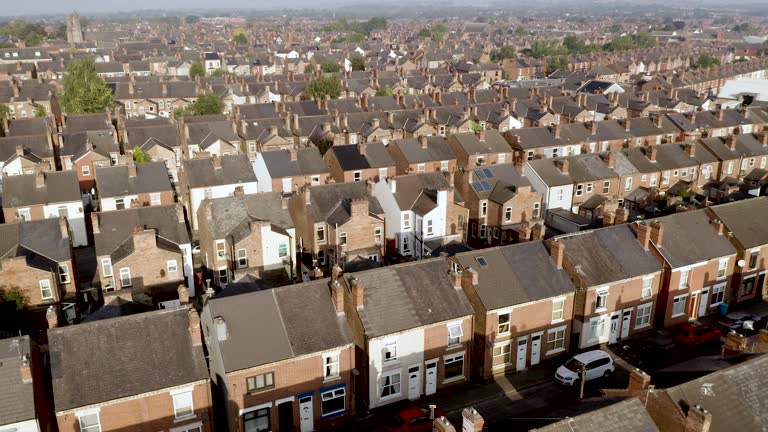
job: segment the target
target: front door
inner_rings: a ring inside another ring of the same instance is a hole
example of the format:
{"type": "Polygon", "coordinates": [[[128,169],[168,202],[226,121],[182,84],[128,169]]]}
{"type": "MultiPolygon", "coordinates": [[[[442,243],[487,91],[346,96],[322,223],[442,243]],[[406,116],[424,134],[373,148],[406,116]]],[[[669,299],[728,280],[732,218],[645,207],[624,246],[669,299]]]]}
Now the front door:
{"type": "Polygon", "coordinates": [[[625,309],[622,313],[622,325],[620,335],[621,333],[621,339],[627,338],[629,334],[631,319],[632,309],[625,309]]]}
{"type": "MultiPolygon", "coordinates": [[[[281,403],[277,405],[278,411],[278,416],[279,430],[289,430],[289,431],[293,429],[294,422],[293,401],[287,401],[281,403]]],[[[302,431],[304,430],[302,427],[302,431]]]]}
{"type": "Polygon", "coordinates": [[[700,293],[701,292],[697,291],[691,294],[691,300],[688,306],[688,313],[689,319],[696,319],[699,305],[698,301],[700,293]]]}
{"type": "Polygon", "coordinates": [[[528,335],[518,338],[517,343],[517,359],[516,368],[518,371],[522,371],[526,369],[527,351],[528,339],[528,335]]]}
{"type": "Polygon", "coordinates": [[[707,308],[709,300],[709,295],[710,287],[702,288],[700,302],[698,310],[698,316],[700,317],[706,315],[707,311],[707,308]]]}
{"type": "Polygon", "coordinates": [[[419,398],[421,394],[421,370],[419,365],[415,365],[408,368],[408,398],[411,400],[415,400],[419,398]]]}
{"type": "Polygon", "coordinates": [[[612,313],[610,325],[609,342],[611,344],[616,343],[619,333],[619,312],[612,313]]]}
{"type": "Polygon", "coordinates": [[[542,333],[538,333],[531,336],[531,357],[530,362],[531,366],[537,365],[540,361],[540,354],[542,333]]]}
{"type": "Polygon", "coordinates": [[[425,395],[431,395],[436,392],[437,372],[437,361],[433,359],[433,361],[425,363],[425,377],[426,382],[425,387],[425,395]]]}
{"type": "Polygon", "coordinates": [[[301,432],[308,432],[314,430],[313,403],[312,396],[310,395],[299,398],[300,418],[300,422],[301,432]]]}

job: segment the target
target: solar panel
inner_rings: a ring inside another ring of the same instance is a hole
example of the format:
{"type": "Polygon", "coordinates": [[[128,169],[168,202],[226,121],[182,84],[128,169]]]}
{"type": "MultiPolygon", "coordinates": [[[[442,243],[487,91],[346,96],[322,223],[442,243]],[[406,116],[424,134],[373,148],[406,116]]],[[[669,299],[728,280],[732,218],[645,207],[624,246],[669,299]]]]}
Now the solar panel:
{"type": "Polygon", "coordinates": [[[487,261],[486,260],[483,256],[478,256],[480,257],[476,257],[476,259],[478,263],[481,267],[484,267],[488,265],[487,261]]]}
{"type": "Polygon", "coordinates": [[[484,174],[485,174],[486,178],[493,178],[494,176],[492,172],[489,169],[485,168],[483,169],[482,170],[484,174]]]}
{"type": "Polygon", "coordinates": [[[476,169],[475,172],[478,178],[483,179],[488,178],[486,175],[485,171],[488,171],[485,169],[476,169]]]}
{"type": "Polygon", "coordinates": [[[474,189],[478,192],[483,192],[491,190],[490,184],[486,181],[480,181],[478,182],[473,182],[472,185],[474,189]]]}

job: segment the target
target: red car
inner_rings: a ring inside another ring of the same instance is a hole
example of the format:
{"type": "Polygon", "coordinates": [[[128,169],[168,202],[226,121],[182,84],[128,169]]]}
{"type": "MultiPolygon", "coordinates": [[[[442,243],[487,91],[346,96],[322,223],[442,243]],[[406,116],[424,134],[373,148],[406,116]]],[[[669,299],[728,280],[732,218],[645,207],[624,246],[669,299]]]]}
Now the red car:
{"type": "MultiPolygon", "coordinates": [[[[429,408],[408,407],[400,411],[395,418],[392,425],[387,427],[388,432],[430,432],[433,428],[433,421],[430,417],[429,408]]],[[[444,411],[436,407],[434,417],[437,418],[445,415],[444,411]]]]}
{"type": "Polygon", "coordinates": [[[675,338],[678,343],[685,345],[692,345],[713,343],[720,340],[721,332],[719,329],[709,326],[704,325],[684,324],[680,324],[675,329],[675,338]]]}

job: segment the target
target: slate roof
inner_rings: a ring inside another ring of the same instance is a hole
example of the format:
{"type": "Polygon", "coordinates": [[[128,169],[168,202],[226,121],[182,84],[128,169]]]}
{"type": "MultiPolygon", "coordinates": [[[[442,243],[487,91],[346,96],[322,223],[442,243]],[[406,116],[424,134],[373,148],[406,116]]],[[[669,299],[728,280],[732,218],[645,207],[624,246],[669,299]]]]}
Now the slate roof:
{"type": "Polygon", "coordinates": [[[30,174],[4,177],[3,182],[2,207],[7,208],[13,208],[44,204],[75,202],[81,202],[79,182],[75,171],[43,172],[45,183],[40,187],[36,187],[36,174],[30,174]]]}
{"type": "Polygon", "coordinates": [[[20,371],[24,357],[28,358],[31,354],[29,335],[0,340],[0,386],[3,390],[0,394],[0,425],[8,425],[36,418],[33,383],[23,383],[20,371]]]}
{"type": "Polygon", "coordinates": [[[204,357],[202,346],[193,346],[187,308],[152,312],[58,328],[49,330],[50,359],[55,409],[58,412],[117,399],[133,396],[208,379],[209,375],[204,357]]]}
{"type": "Polygon", "coordinates": [[[42,219],[44,220],[0,224],[0,259],[21,256],[27,256],[29,261],[33,261],[42,256],[46,261],[63,262],[71,259],[70,242],[68,238],[62,237],[59,219],[42,219]]]}
{"type": "Polygon", "coordinates": [[[247,155],[243,154],[235,155],[224,155],[220,157],[221,168],[215,168],[213,162],[213,158],[201,158],[186,160],[182,161],[182,169],[186,174],[190,188],[196,188],[212,186],[247,183],[257,181],[254,171],[247,155]]]}
{"type": "Polygon", "coordinates": [[[558,241],[565,245],[565,256],[574,266],[581,277],[585,287],[591,287],[620,281],[654,273],[662,270],[662,266],[649,250],[644,250],[629,225],[619,225],[560,237],[558,241]]]}
{"type": "Polygon", "coordinates": [[[283,149],[279,150],[262,152],[261,154],[264,159],[266,166],[272,179],[277,178],[299,176],[314,174],[330,173],[317,147],[297,148],[296,160],[291,162],[290,155],[290,151],[283,149]]]}
{"type": "Polygon", "coordinates": [[[635,398],[629,398],[590,412],[573,417],[569,417],[544,427],[532,430],[538,432],[564,432],[587,431],[618,432],[655,432],[659,430],[639,399],[635,398]]]}
{"type": "Polygon", "coordinates": [[[355,273],[348,273],[343,276],[349,285],[351,277],[357,277],[364,287],[363,308],[358,310],[367,338],[374,338],[394,333],[471,315],[472,309],[462,290],[456,289],[448,274],[449,268],[447,261],[442,257],[355,273]]]}
{"type": "Polygon", "coordinates": [[[282,208],[282,197],[280,192],[272,192],[211,199],[212,221],[208,223],[212,238],[220,239],[228,236],[238,229],[242,225],[252,221],[267,221],[283,230],[292,229],[294,225],[288,210],[282,208]]]}
{"type": "Polygon", "coordinates": [[[485,136],[484,140],[480,141],[477,134],[473,132],[460,133],[452,135],[451,138],[455,139],[468,155],[482,154],[503,153],[511,152],[512,150],[504,137],[497,130],[488,130],[484,132],[485,136]]]}
{"type": "Polygon", "coordinates": [[[205,313],[213,318],[222,317],[226,325],[227,339],[222,341],[213,334],[209,343],[218,343],[225,371],[230,372],[342,347],[352,343],[352,336],[344,316],[338,316],[331,301],[328,278],[315,281],[237,295],[216,298],[209,301],[205,313]]]}
{"type": "Polygon", "coordinates": [[[354,199],[369,198],[369,213],[377,215],[383,215],[383,211],[377,198],[371,195],[366,183],[360,182],[353,182],[351,183],[340,183],[316,186],[309,188],[310,198],[311,203],[308,207],[312,215],[315,222],[325,221],[331,224],[337,223],[341,224],[347,221],[351,216],[349,202],[354,199]]]}
{"type": "Polygon", "coordinates": [[[167,167],[164,162],[149,162],[136,165],[136,177],[130,177],[128,166],[97,167],[95,171],[95,176],[96,184],[99,196],[103,198],[108,197],[118,197],[143,193],[149,193],[167,191],[173,190],[168,175],[167,167]]]}
{"type": "Polygon", "coordinates": [[[360,170],[370,168],[382,168],[395,166],[395,162],[389,154],[385,145],[381,143],[367,143],[369,144],[349,145],[341,145],[333,146],[328,150],[336,157],[343,171],[360,170]],[[360,150],[360,146],[365,146],[365,154],[361,154],[360,150]]]}
{"type": "Polygon", "coordinates": [[[422,147],[419,139],[406,139],[400,140],[390,143],[390,146],[396,146],[402,153],[409,164],[416,163],[423,163],[435,161],[452,160],[456,159],[456,157],[444,138],[437,136],[430,136],[425,138],[427,139],[427,144],[426,149],[422,147]]]}
{"type": "Polygon", "coordinates": [[[402,210],[414,210],[417,214],[424,215],[433,209],[437,206],[437,190],[441,188],[447,188],[451,187],[450,183],[443,173],[427,173],[399,176],[396,179],[396,192],[394,196],[398,206],[402,210]]]}
{"type": "Polygon", "coordinates": [[[156,230],[156,235],[166,241],[178,245],[190,243],[189,235],[184,222],[179,222],[175,205],[141,207],[108,212],[102,212],[98,214],[100,232],[94,234],[96,256],[110,255],[127,242],[133,239],[134,227],[143,227],[156,230]]]}
{"type": "Polygon", "coordinates": [[[716,258],[728,256],[737,253],[725,235],[718,235],[717,230],[704,211],[692,211],[679,213],[651,220],[647,222],[658,221],[664,224],[664,230],[661,245],[655,245],[663,257],[674,268],[710,260],[716,258]]]}
{"type": "Polygon", "coordinates": [[[155,145],[159,144],[172,149],[181,146],[179,133],[177,127],[172,124],[163,124],[161,125],[152,125],[137,127],[126,127],[127,138],[130,148],[126,147],[126,151],[132,150],[133,147],[140,147],[144,146],[145,151],[155,145]]]}
{"type": "Polygon", "coordinates": [[[576,289],[564,269],[557,269],[542,241],[524,243],[457,254],[455,256],[463,268],[471,268],[478,272],[478,284],[475,288],[483,304],[489,310],[550,298],[575,292],[576,289]],[[482,266],[476,258],[483,257],[488,265],[482,266]]]}
{"type": "Polygon", "coordinates": [[[720,220],[724,223],[728,231],[732,232],[735,238],[740,242],[743,247],[747,249],[762,246],[768,244],[768,211],[768,197],[760,197],[752,199],[714,206],[708,209],[720,220]]]}
{"type": "Polygon", "coordinates": [[[768,385],[768,375],[765,370],[768,366],[768,356],[762,355],[754,359],[718,371],[678,386],[665,389],[673,402],[690,406],[698,404],[712,414],[712,423],[709,432],[754,431],[766,430],[768,423],[768,401],[764,396],[765,389],[768,385]],[[702,387],[705,383],[710,385],[712,396],[702,395],[702,387]]]}

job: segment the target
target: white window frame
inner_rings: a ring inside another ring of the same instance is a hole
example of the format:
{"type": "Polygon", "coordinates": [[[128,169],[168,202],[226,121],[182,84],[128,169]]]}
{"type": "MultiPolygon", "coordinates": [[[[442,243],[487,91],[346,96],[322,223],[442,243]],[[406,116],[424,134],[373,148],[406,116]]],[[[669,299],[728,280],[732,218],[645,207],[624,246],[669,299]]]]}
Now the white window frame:
{"type": "Polygon", "coordinates": [[[466,371],[466,363],[465,352],[448,355],[443,357],[443,367],[444,377],[443,384],[448,383],[465,379],[466,371]],[[450,378],[446,376],[447,364],[455,361],[461,357],[462,371],[461,375],[458,375],[450,378]]]}
{"type": "Polygon", "coordinates": [[[440,167],[441,171],[445,172],[449,170],[449,161],[445,160],[440,162],[440,167]]]}
{"type": "Polygon", "coordinates": [[[327,241],[326,240],[325,226],[321,224],[322,225],[317,225],[315,228],[315,240],[316,240],[318,244],[323,244],[327,241]],[[318,233],[322,233],[322,239],[320,238],[319,237],[318,233]]]}
{"type": "Polygon", "coordinates": [[[592,193],[594,185],[594,183],[587,183],[586,186],[586,193],[592,193]]]}
{"type": "Polygon", "coordinates": [[[241,248],[237,250],[237,267],[238,269],[247,268],[248,264],[247,249],[243,248],[241,248]]]}
{"type": "Polygon", "coordinates": [[[456,322],[447,324],[448,336],[448,346],[451,347],[461,345],[461,339],[463,336],[462,322],[456,322]]]}
{"type": "Polygon", "coordinates": [[[384,341],[383,345],[382,354],[382,360],[384,364],[390,364],[398,362],[398,339],[391,339],[393,340],[384,341]],[[386,356],[389,354],[389,357],[386,356]]]}
{"type": "Polygon", "coordinates": [[[410,230],[411,228],[411,222],[410,213],[405,211],[402,215],[402,220],[403,230],[410,230]]]}
{"type": "Polygon", "coordinates": [[[217,260],[221,260],[226,259],[227,255],[226,245],[226,241],[224,240],[215,240],[215,251],[217,259],[217,260]]]}
{"type": "Polygon", "coordinates": [[[506,163],[506,153],[498,153],[497,157],[498,161],[497,162],[498,164],[502,164],[506,163]]]}
{"type": "Polygon", "coordinates": [[[725,294],[727,283],[720,283],[712,286],[711,294],[711,298],[709,308],[717,308],[720,304],[724,302],[725,298],[725,294]]]}
{"type": "Polygon", "coordinates": [[[512,219],[512,207],[506,207],[505,210],[505,214],[504,219],[506,223],[510,223],[512,219]]]}
{"type": "Polygon", "coordinates": [[[602,315],[594,317],[590,320],[590,329],[589,340],[590,342],[599,341],[604,337],[606,320],[607,320],[607,315],[602,315]]]}
{"type": "Polygon", "coordinates": [[[645,328],[650,327],[651,323],[653,302],[642,304],[637,306],[636,311],[634,323],[634,329],[636,330],[645,328]]]}
{"type": "Polygon", "coordinates": [[[315,186],[316,185],[320,185],[320,176],[318,175],[315,175],[311,176],[311,185],[315,186]]]}
{"type": "Polygon", "coordinates": [[[653,295],[653,282],[654,278],[653,276],[643,277],[643,285],[641,291],[641,299],[643,300],[651,298],[653,295]]]}
{"type": "Polygon", "coordinates": [[[132,279],[130,271],[130,268],[126,267],[122,267],[124,268],[120,268],[119,273],[121,288],[130,287],[132,286],[132,279]],[[125,279],[125,274],[127,274],[128,283],[126,284],[124,283],[125,279]]]}
{"type": "Polygon", "coordinates": [[[278,257],[283,258],[287,257],[289,253],[288,247],[287,243],[282,242],[278,244],[278,257]]]}
{"type": "Polygon", "coordinates": [[[324,381],[330,381],[335,380],[340,378],[340,352],[336,351],[336,352],[323,353],[323,375],[324,381]]]}
{"type": "Polygon", "coordinates": [[[686,293],[681,295],[675,296],[673,300],[673,306],[671,312],[671,318],[679,317],[685,315],[687,312],[688,300],[689,294],[686,293]],[[682,304],[682,311],[676,313],[675,309],[678,304],[682,304]]]}
{"type": "Polygon", "coordinates": [[[552,299],[551,323],[553,324],[563,322],[565,318],[564,309],[565,309],[566,297],[563,296],[552,299]]]}
{"type": "Polygon", "coordinates": [[[540,216],[540,208],[541,204],[538,202],[534,202],[533,205],[532,217],[535,218],[539,218],[540,216]]]}
{"type": "Polygon", "coordinates": [[[195,416],[193,391],[189,389],[178,391],[172,391],[171,394],[173,403],[174,415],[174,420],[180,420],[194,418],[195,416]],[[185,401],[185,399],[188,398],[189,405],[182,405],[185,401]],[[178,411],[183,410],[181,415],[178,411]]]}
{"type": "Polygon", "coordinates": [[[417,164],[417,173],[423,173],[426,171],[426,167],[425,163],[419,163],[421,164],[417,164]]]}
{"type": "Polygon", "coordinates": [[[153,206],[157,206],[161,205],[161,194],[159,193],[150,193],[150,205],[153,206]]]}
{"type": "Polygon", "coordinates": [[[599,312],[607,310],[608,306],[609,289],[610,288],[606,287],[596,289],[596,295],[595,312],[599,312]],[[600,306],[601,298],[604,299],[602,307],[600,306]]]}
{"type": "Polygon", "coordinates": [[[492,364],[492,368],[502,368],[512,364],[512,347],[511,340],[506,340],[494,344],[494,345],[491,349],[492,364]],[[502,362],[498,364],[495,364],[495,360],[502,357],[502,362]],[[499,350],[497,355],[496,350],[499,350]]]}
{"type": "Polygon", "coordinates": [[[487,200],[484,200],[480,202],[480,217],[486,217],[487,215],[488,204],[487,200]]]}
{"type": "Polygon", "coordinates": [[[506,335],[511,333],[511,317],[512,311],[497,312],[497,335],[506,335]],[[501,322],[501,317],[506,315],[508,317],[506,322],[504,323],[501,322]],[[502,328],[505,327],[505,330],[502,328]]]}
{"type": "Polygon", "coordinates": [[[379,377],[378,383],[378,394],[379,400],[387,400],[395,398],[400,397],[402,393],[402,370],[400,369],[391,371],[385,372],[379,377]],[[391,393],[387,395],[383,395],[383,390],[388,387],[392,389],[391,393]],[[395,376],[399,377],[397,383],[393,383],[391,379],[395,376]],[[389,384],[383,384],[388,378],[389,380],[389,384]],[[394,391],[395,387],[398,388],[396,392],[394,391]]]}
{"type": "Polygon", "coordinates": [[[625,180],[625,191],[631,191],[632,185],[632,177],[627,177],[625,180]]]}
{"type": "Polygon", "coordinates": [[[166,266],[168,274],[169,273],[177,273],[178,271],[178,265],[177,260],[173,259],[174,260],[167,260],[166,266]]]}
{"type": "Polygon", "coordinates": [[[657,179],[658,181],[657,175],[656,173],[652,173],[650,179],[650,186],[656,186],[657,184],[657,179]]]}
{"type": "Polygon", "coordinates": [[[50,279],[39,279],[39,284],[41,295],[41,300],[50,300],[54,299],[52,286],[50,279]],[[46,291],[48,294],[46,295],[46,291]]]}
{"type": "Polygon", "coordinates": [[[321,399],[320,397],[321,407],[321,416],[324,417],[330,416],[335,414],[342,413],[346,411],[346,391],[345,387],[340,387],[335,389],[320,391],[321,399]],[[325,412],[323,408],[323,402],[330,400],[337,399],[340,398],[344,401],[342,409],[330,412],[325,412]]]}
{"type": "Polygon", "coordinates": [[[112,277],[113,275],[113,270],[111,260],[111,258],[107,257],[103,258],[101,258],[101,267],[102,275],[105,277],[112,277]]]}
{"type": "Polygon", "coordinates": [[[610,181],[608,180],[603,182],[603,194],[609,194],[610,192],[610,181]]]}
{"type": "Polygon", "coordinates": [[[379,179],[386,179],[388,176],[388,169],[386,168],[379,168],[379,179]]]}
{"type": "Polygon", "coordinates": [[[426,235],[430,236],[434,235],[434,226],[433,228],[434,223],[432,219],[427,219],[426,222],[426,235]]]}
{"type": "Polygon", "coordinates": [[[85,164],[81,166],[81,171],[83,176],[85,177],[89,177],[91,174],[90,170],[90,166],[86,164],[85,164]]]}
{"type": "Polygon", "coordinates": [[[30,208],[20,208],[16,210],[19,218],[24,221],[31,221],[31,213],[30,208]]]}
{"type": "Polygon", "coordinates": [[[717,280],[722,280],[726,278],[727,276],[727,270],[729,259],[730,258],[723,258],[719,260],[717,276],[717,280]],[[721,274],[722,271],[722,276],[721,274]]]}
{"type": "Polygon", "coordinates": [[[78,420],[78,424],[80,432],[102,432],[102,427],[100,423],[100,413],[98,407],[97,409],[82,411],[84,412],[76,412],[76,416],[78,420]],[[81,421],[82,418],[90,417],[91,416],[96,416],[96,423],[90,426],[84,426],[81,421]]]}
{"type": "Polygon", "coordinates": [[[353,171],[353,182],[360,182],[362,179],[362,171],[353,171]]]}
{"type": "Polygon", "coordinates": [[[378,226],[374,228],[374,243],[379,246],[382,242],[382,228],[378,226]]]}
{"type": "Polygon", "coordinates": [[[546,356],[552,355],[561,352],[565,351],[566,324],[558,327],[549,329],[547,331],[547,337],[546,346],[547,350],[545,353],[546,356]],[[550,350],[548,345],[550,341],[554,341],[553,349],[550,350]],[[557,338],[557,333],[562,333],[562,338],[557,338]],[[558,348],[558,341],[560,341],[560,345],[558,348]]]}
{"type": "Polygon", "coordinates": [[[584,193],[584,185],[582,184],[577,184],[576,186],[576,190],[575,195],[578,196],[582,196],[584,193]]]}
{"type": "Polygon", "coordinates": [[[685,268],[680,270],[680,277],[679,282],[678,289],[686,289],[689,287],[689,283],[691,270],[690,268],[685,268]]]}
{"type": "Polygon", "coordinates": [[[58,265],[59,275],[59,279],[62,284],[67,284],[71,282],[68,264],[64,263],[58,265]]]}

